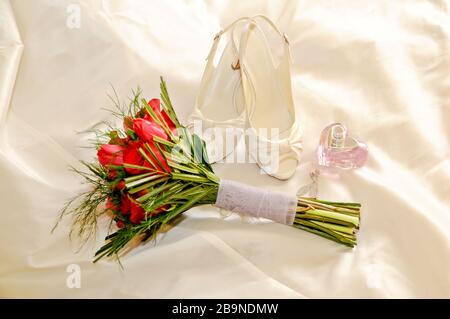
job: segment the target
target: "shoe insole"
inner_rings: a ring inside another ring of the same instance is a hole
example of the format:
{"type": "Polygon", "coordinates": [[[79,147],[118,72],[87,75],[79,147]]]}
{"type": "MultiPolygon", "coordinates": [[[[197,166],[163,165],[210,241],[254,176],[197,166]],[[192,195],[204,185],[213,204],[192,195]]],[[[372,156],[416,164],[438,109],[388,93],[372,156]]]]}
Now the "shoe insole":
{"type": "Polygon", "coordinates": [[[207,69],[209,73],[207,81],[199,94],[201,98],[198,106],[205,117],[215,121],[224,121],[236,118],[240,115],[243,110],[242,102],[237,102],[243,100],[242,95],[243,95],[239,70],[232,69],[232,64],[237,63],[238,55],[235,46],[232,42],[230,34],[223,35],[219,41],[217,50],[215,56],[211,57],[212,61],[208,61],[207,69]]]}
{"type": "Polygon", "coordinates": [[[283,39],[278,33],[276,37],[270,36],[266,37],[263,33],[271,31],[261,30],[258,26],[252,25],[249,31],[248,38],[242,59],[244,60],[246,76],[250,79],[250,85],[246,86],[246,95],[251,93],[247,91],[252,90],[252,104],[249,108],[249,120],[251,125],[255,128],[278,128],[280,133],[282,133],[290,129],[295,120],[294,116],[289,66],[288,52],[283,39]],[[269,38],[271,42],[267,42],[269,38]],[[272,39],[279,39],[275,41],[272,39]]]}

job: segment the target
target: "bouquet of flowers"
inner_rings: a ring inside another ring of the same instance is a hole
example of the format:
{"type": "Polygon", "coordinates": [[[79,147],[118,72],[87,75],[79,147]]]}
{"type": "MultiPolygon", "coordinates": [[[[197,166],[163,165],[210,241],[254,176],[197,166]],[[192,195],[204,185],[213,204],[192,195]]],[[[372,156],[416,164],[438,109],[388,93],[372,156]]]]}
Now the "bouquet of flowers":
{"type": "Polygon", "coordinates": [[[98,161],[91,163],[82,162],[86,168],[86,171],[75,170],[92,186],[89,190],[68,202],[61,212],[60,219],[67,215],[71,215],[73,220],[71,235],[75,233],[86,239],[96,231],[98,217],[105,214],[110,216],[112,222],[109,235],[105,238],[106,242],[96,253],[94,262],[104,257],[117,256],[130,241],[138,236],[143,242],[155,237],[161,229],[189,209],[196,206],[210,204],[239,213],[266,218],[304,230],[352,247],[357,243],[356,233],[359,228],[360,218],[360,204],[324,201],[313,198],[290,196],[219,178],[214,172],[208,160],[205,143],[202,139],[188,130],[179,122],[171,102],[164,80],[161,77],[161,99],[152,99],[148,101],[142,98],[139,90],[135,92],[128,106],[122,107],[117,103],[118,111],[112,111],[124,123],[122,128],[109,127],[105,130],[99,132],[96,144],[98,161]]]}

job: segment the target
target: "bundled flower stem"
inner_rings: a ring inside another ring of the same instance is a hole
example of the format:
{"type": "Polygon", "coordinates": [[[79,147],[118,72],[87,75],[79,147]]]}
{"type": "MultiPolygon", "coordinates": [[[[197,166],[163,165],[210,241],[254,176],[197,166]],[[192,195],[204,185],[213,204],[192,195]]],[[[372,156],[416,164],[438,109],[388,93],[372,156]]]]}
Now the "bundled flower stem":
{"type": "MultiPolygon", "coordinates": [[[[82,163],[88,168],[88,172],[76,171],[92,186],[91,190],[78,196],[64,207],[60,218],[68,214],[72,215],[73,222],[72,234],[75,230],[79,236],[87,238],[95,232],[98,217],[103,214],[110,214],[118,229],[106,237],[106,243],[95,253],[95,260],[116,255],[136,236],[141,236],[141,240],[147,240],[155,237],[161,229],[189,209],[196,206],[216,203],[220,182],[219,176],[215,175],[207,157],[205,142],[180,124],[173,108],[164,80],[161,78],[161,100],[153,99],[148,102],[140,97],[140,91],[136,91],[128,107],[114,114],[123,121],[123,129],[110,128],[104,132],[100,132],[97,148],[98,163],[82,163]]],[[[314,198],[299,197],[293,226],[322,236],[351,247],[356,246],[356,232],[359,227],[360,205],[355,203],[342,203],[322,201],[314,198]]]]}
{"type": "Polygon", "coordinates": [[[293,226],[327,238],[350,247],[354,247],[357,243],[356,233],[359,228],[360,218],[360,209],[361,205],[358,203],[345,203],[326,201],[311,198],[299,197],[297,207],[296,214],[293,226]]]}

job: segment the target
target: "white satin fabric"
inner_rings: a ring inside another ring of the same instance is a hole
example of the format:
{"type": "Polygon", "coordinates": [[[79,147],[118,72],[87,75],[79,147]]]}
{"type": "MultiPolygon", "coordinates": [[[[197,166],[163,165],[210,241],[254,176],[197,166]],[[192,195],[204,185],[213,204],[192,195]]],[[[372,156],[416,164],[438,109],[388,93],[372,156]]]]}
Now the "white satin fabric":
{"type": "Polygon", "coordinates": [[[194,297],[450,297],[450,168],[449,151],[450,129],[450,2],[441,0],[431,1],[224,1],[41,1],[0,0],[0,195],[1,211],[0,252],[0,297],[194,297]],[[159,75],[165,76],[177,112],[183,121],[192,110],[208,52],[215,34],[224,26],[241,16],[250,16],[258,13],[268,15],[289,37],[292,51],[294,100],[304,128],[304,158],[295,175],[287,183],[262,175],[255,164],[219,164],[214,169],[222,177],[292,194],[307,181],[311,160],[322,128],[333,122],[344,122],[352,133],[369,145],[369,160],[364,168],[343,175],[340,180],[320,179],[320,196],[325,199],[357,201],[363,204],[359,245],[352,250],[316,236],[290,227],[266,221],[245,223],[235,215],[222,220],[216,208],[206,207],[191,210],[180,224],[159,238],[156,245],[140,246],[122,259],[123,271],[114,260],[91,264],[93,252],[103,243],[108,221],[103,221],[97,238],[77,253],[77,243],[68,240],[68,220],[51,235],[50,231],[64,201],[86,188],[66,167],[95,157],[94,150],[81,148],[93,136],[77,134],[99,121],[112,118],[102,108],[111,105],[106,95],[113,85],[120,97],[127,97],[139,83],[148,98],[159,95],[159,75]],[[68,288],[66,268],[75,263],[81,268],[81,288],[68,288]],[[66,21],[77,10],[69,4],[79,4],[80,28],[66,21]]]}

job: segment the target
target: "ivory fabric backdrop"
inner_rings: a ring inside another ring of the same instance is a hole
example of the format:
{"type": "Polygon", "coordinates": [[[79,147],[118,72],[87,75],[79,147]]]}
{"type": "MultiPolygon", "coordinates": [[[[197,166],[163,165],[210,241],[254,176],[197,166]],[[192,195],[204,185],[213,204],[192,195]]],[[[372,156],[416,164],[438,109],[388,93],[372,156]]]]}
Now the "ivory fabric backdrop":
{"type": "Polygon", "coordinates": [[[0,0],[0,191],[1,213],[0,250],[0,297],[307,297],[450,297],[450,167],[449,154],[450,120],[450,3],[446,1],[206,1],[102,1],[0,0]],[[124,100],[138,84],[149,99],[159,94],[159,75],[165,76],[177,113],[183,121],[193,107],[205,63],[214,35],[223,27],[238,17],[262,13],[268,15],[289,36],[293,56],[292,77],[296,109],[301,115],[304,132],[304,156],[295,176],[285,183],[263,175],[254,164],[219,164],[214,167],[220,176],[275,190],[293,193],[308,180],[308,172],[321,129],[333,121],[343,121],[356,136],[369,144],[370,158],[364,168],[346,174],[339,180],[320,179],[320,197],[363,202],[362,225],[357,248],[352,250],[308,233],[270,222],[246,222],[235,216],[223,219],[216,208],[206,207],[191,210],[180,224],[159,238],[156,245],[140,246],[122,259],[124,271],[113,261],[91,262],[94,251],[104,240],[106,221],[95,240],[76,253],[78,244],[68,240],[68,220],[52,235],[50,231],[64,202],[85,188],[78,177],[66,169],[80,159],[91,160],[96,152],[82,147],[90,136],[77,134],[99,121],[112,118],[101,108],[111,106],[106,95],[113,86],[124,100]],[[69,289],[66,284],[69,264],[78,264],[81,270],[81,288],[69,289]],[[80,11],[80,27],[75,29],[69,14],[80,11]]]}

